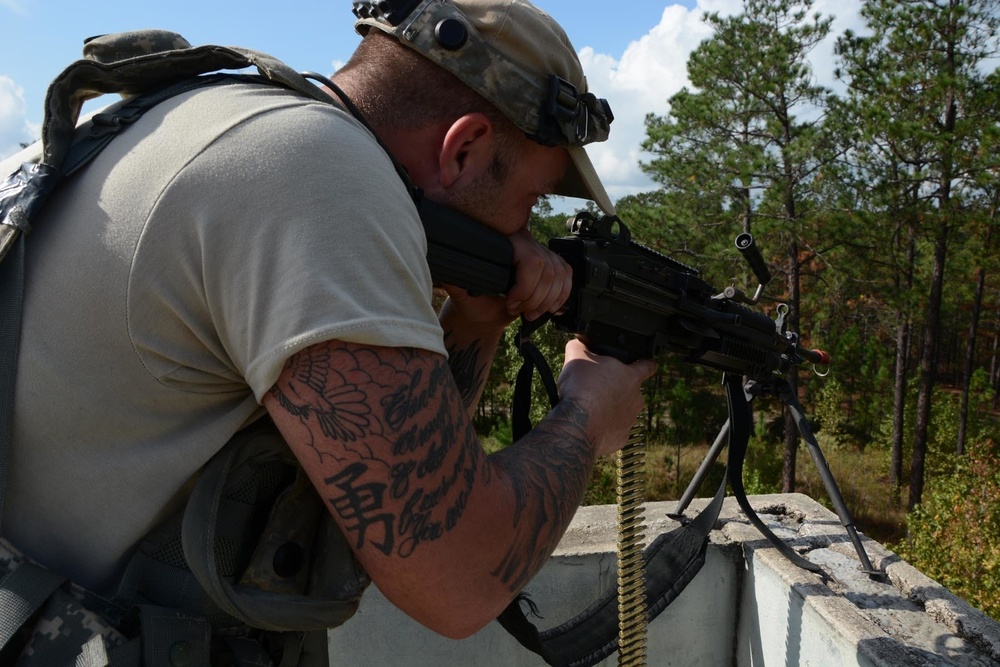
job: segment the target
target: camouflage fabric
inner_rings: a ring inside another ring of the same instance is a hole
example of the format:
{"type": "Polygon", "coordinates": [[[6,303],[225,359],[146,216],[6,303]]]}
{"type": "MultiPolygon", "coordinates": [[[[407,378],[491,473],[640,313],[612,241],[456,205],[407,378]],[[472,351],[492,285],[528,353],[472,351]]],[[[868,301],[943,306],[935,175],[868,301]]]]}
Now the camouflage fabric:
{"type": "Polygon", "coordinates": [[[85,101],[106,93],[136,94],[156,89],[183,78],[226,69],[241,69],[255,65],[261,75],[317,100],[328,102],[330,97],[284,63],[266,54],[248,49],[210,45],[193,47],[181,36],[168,31],[144,30],[102,36],[87,40],[84,50],[85,57],[66,68],[49,86],[46,95],[42,132],[43,162],[57,167],[61,165],[69,148],[82,105],[85,101]]]}
{"type": "Polygon", "coordinates": [[[143,30],[105,35],[89,38],[85,42],[83,53],[85,59],[106,64],[110,64],[126,59],[144,55],[191,48],[191,44],[179,34],[163,30],[143,30]]]}
{"type": "MultiPolygon", "coordinates": [[[[58,590],[49,598],[33,621],[31,627],[22,629],[24,647],[16,664],[19,667],[75,665],[76,657],[84,650],[96,659],[84,664],[100,664],[99,657],[114,647],[124,645],[128,640],[104,618],[83,605],[88,596],[79,586],[68,584],[58,590]]],[[[31,561],[8,542],[0,537],[0,578],[31,561]]]]}
{"type": "Polygon", "coordinates": [[[562,182],[554,189],[553,194],[594,200],[606,214],[613,215],[616,210],[583,146],[608,139],[613,115],[606,101],[589,92],[587,81],[573,45],[557,22],[526,0],[424,0],[415,5],[405,18],[385,15],[385,2],[354,1],[355,30],[365,36],[372,27],[389,34],[452,74],[488,101],[531,138],[544,145],[566,146],[572,162],[562,182]]]}
{"type": "MultiPolygon", "coordinates": [[[[355,28],[375,27],[390,34],[453,74],[493,104],[521,129],[531,135],[543,134],[549,122],[546,104],[550,97],[551,76],[559,77],[573,88],[570,97],[579,99],[588,109],[587,132],[580,136],[561,136],[557,143],[574,146],[608,139],[610,120],[592,95],[587,96],[587,82],[573,46],[560,26],[545,13],[525,2],[468,1],[452,3],[441,0],[428,0],[415,9],[411,15],[398,26],[393,26],[372,7],[368,16],[360,16],[355,28]],[[438,27],[450,23],[460,35],[464,27],[464,39],[442,41],[438,27]]],[[[355,12],[365,13],[362,2],[355,12]]],[[[574,106],[577,99],[568,99],[574,106]]]]}

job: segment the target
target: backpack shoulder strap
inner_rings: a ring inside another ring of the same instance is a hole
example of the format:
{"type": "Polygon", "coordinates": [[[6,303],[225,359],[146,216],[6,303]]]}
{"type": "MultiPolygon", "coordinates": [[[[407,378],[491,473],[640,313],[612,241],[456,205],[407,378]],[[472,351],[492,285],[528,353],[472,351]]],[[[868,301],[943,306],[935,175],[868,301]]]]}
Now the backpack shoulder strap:
{"type": "Polygon", "coordinates": [[[104,143],[93,142],[77,155],[83,159],[75,165],[67,163],[83,103],[103,94],[118,93],[129,99],[153,92],[153,96],[144,98],[136,108],[128,102],[120,108],[135,111],[132,121],[151,106],[187,88],[172,88],[179,82],[222,70],[255,67],[263,80],[284,86],[316,101],[332,103],[331,97],[292,68],[272,56],[247,48],[210,45],[194,47],[178,34],[159,30],[146,30],[100,36],[87,41],[84,48],[84,58],[73,63],[51,82],[46,93],[42,131],[42,154],[39,163],[26,165],[0,187],[0,262],[20,236],[30,230],[30,223],[54,189],[67,174],[67,167],[74,170],[96,155],[116,133],[111,133],[104,143]]]}
{"type": "Polygon", "coordinates": [[[256,67],[261,76],[319,101],[330,102],[330,97],[293,69],[279,60],[261,52],[245,48],[210,45],[194,47],[178,34],[159,30],[144,30],[96,37],[87,41],[84,48],[84,58],[71,64],[51,83],[46,93],[45,112],[42,129],[43,153],[42,162],[55,166],[61,165],[69,148],[82,105],[87,100],[106,93],[118,93],[129,96],[161,89],[179,80],[221,70],[256,67]]]}

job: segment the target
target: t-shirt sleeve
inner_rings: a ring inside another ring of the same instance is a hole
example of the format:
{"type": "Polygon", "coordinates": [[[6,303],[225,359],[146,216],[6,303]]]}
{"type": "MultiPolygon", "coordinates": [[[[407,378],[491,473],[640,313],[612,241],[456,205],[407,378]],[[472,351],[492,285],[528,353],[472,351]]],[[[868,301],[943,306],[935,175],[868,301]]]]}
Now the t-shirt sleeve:
{"type": "Polygon", "coordinates": [[[242,119],[191,160],[162,194],[141,237],[134,261],[146,278],[131,281],[130,314],[160,319],[133,328],[134,342],[148,368],[162,380],[192,391],[232,390],[231,381],[245,380],[258,400],[273,386],[287,358],[307,346],[332,339],[370,345],[420,348],[445,355],[441,330],[431,303],[432,282],[426,260],[426,241],[417,212],[390,161],[368,132],[338,109],[319,104],[297,102],[242,119]]]}

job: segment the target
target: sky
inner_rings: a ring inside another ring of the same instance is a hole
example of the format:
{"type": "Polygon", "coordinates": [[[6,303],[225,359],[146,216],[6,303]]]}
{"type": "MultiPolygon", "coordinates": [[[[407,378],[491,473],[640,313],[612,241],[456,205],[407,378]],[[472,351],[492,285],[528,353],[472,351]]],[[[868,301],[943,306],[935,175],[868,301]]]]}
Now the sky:
{"type": "MultiPolygon", "coordinates": [[[[354,30],[349,1],[300,0],[282,4],[220,0],[149,2],[118,0],[86,3],[75,0],[0,0],[0,159],[16,152],[20,143],[34,141],[39,136],[46,85],[65,67],[80,56],[83,40],[88,36],[145,28],[165,28],[182,34],[193,44],[240,45],[269,53],[297,69],[331,73],[348,59],[359,39],[354,30]]],[[[683,0],[680,4],[657,0],[535,0],[535,4],[559,21],[577,49],[592,93],[609,100],[615,116],[609,141],[588,146],[591,158],[612,199],[655,188],[650,179],[641,171],[640,162],[651,158],[640,149],[645,135],[644,117],[649,113],[664,115],[669,111],[668,99],[688,83],[686,65],[689,53],[712,34],[702,19],[704,13],[739,14],[741,0],[683,0]]],[[[813,10],[835,18],[830,37],[812,52],[813,67],[818,83],[835,88],[833,40],[848,28],[861,31],[860,0],[815,0],[813,10]]]]}

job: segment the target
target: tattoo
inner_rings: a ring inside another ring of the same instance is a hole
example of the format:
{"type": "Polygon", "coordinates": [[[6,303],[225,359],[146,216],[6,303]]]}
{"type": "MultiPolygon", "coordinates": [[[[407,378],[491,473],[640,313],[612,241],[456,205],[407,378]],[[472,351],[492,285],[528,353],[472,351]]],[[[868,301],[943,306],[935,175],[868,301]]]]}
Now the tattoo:
{"type": "Polygon", "coordinates": [[[348,530],[357,532],[356,548],[360,548],[365,544],[368,528],[379,523],[382,528],[382,542],[372,542],[373,545],[387,555],[391,553],[393,546],[393,515],[379,511],[383,507],[384,499],[385,485],[376,483],[357,484],[367,471],[367,467],[359,462],[345,468],[338,474],[323,481],[327,484],[342,491],[341,495],[329,499],[330,503],[343,520],[348,530]]]}
{"type": "Polygon", "coordinates": [[[514,527],[524,521],[529,524],[517,532],[521,537],[509,548],[492,574],[497,577],[513,592],[518,592],[545,563],[561,538],[583,496],[593,463],[592,446],[586,433],[586,413],[570,401],[564,401],[531,432],[532,442],[506,450],[495,456],[504,465],[513,484],[515,497],[514,527]],[[516,454],[506,455],[513,449],[518,450],[516,454]],[[547,446],[539,446],[538,438],[547,446]]]}
{"type": "Polygon", "coordinates": [[[387,555],[409,558],[422,544],[441,539],[459,524],[476,484],[489,480],[484,456],[467,418],[448,366],[439,355],[419,355],[407,350],[363,348],[343,344],[331,352],[329,346],[314,346],[292,357],[272,392],[282,406],[309,431],[309,446],[316,452],[321,464],[332,464],[335,472],[322,478],[329,492],[327,500],[358,549],[369,545],[387,555]]]}
{"type": "MultiPolygon", "coordinates": [[[[282,376],[291,378],[278,381],[270,392],[288,412],[298,417],[301,423],[309,427],[315,422],[324,436],[348,445],[348,450],[365,458],[372,458],[372,452],[364,440],[380,430],[372,421],[368,394],[362,388],[372,383],[371,376],[360,370],[356,361],[351,369],[335,365],[334,355],[320,346],[313,346],[295,355],[287,361],[282,376]]],[[[322,461],[325,455],[340,458],[316,447],[314,433],[310,427],[310,445],[322,461]]]]}
{"type": "Polygon", "coordinates": [[[398,388],[387,396],[381,399],[381,404],[385,412],[385,422],[394,430],[398,430],[405,421],[413,418],[422,410],[426,408],[431,399],[441,393],[443,384],[446,380],[447,371],[440,365],[429,374],[429,381],[426,387],[421,388],[423,377],[423,370],[417,369],[413,374],[409,385],[398,388]]]}
{"type": "MultiPolygon", "coordinates": [[[[449,356],[449,367],[461,394],[463,404],[468,410],[473,407],[484,386],[488,372],[488,368],[485,362],[480,360],[482,352],[479,341],[475,341],[469,346],[461,350],[457,344],[449,343],[447,349],[449,356]]],[[[449,331],[445,333],[445,341],[450,340],[453,332],[449,331]]]]}

